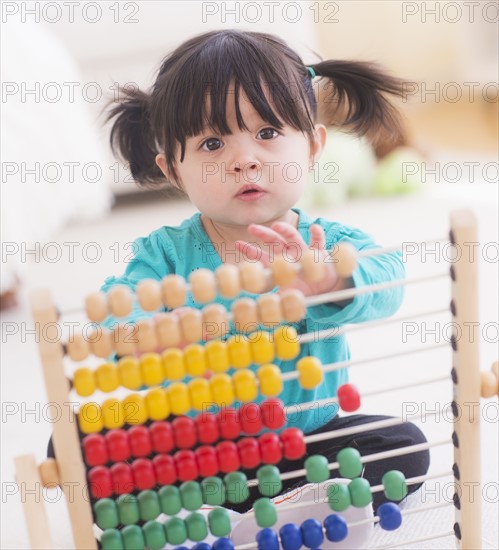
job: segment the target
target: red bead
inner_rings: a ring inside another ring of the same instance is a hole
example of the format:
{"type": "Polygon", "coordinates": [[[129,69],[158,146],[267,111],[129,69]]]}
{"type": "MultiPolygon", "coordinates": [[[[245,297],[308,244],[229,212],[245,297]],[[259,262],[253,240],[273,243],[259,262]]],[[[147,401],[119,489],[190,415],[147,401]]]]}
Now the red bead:
{"type": "Polygon", "coordinates": [[[263,464],[277,464],[282,458],[282,452],[280,440],[278,435],[274,433],[268,432],[261,435],[258,440],[259,442],[261,456],[263,464]]]}
{"type": "Polygon", "coordinates": [[[135,485],[137,489],[142,490],[150,489],[156,485],[156,479],[154,470],[152,462],[149,460],[144,458],[140,458],[133,461],[132,466],[132,472],[135,485]]]}
{"type": "Polygon", "coordinates": [[[357,389],[354,385],[350,384],[344,384],[338,388],[337,395],[339,404],[341,409],[346,412],[353,412],[357,410],[360,406],[360,397],[359,393],[357,389]]]}
{"type": "Polygon", "coordinates": [[[126,431],[122,429],[117,429],[111,430],[105,435],[105,438],[109,455],[109,459],[113,462],[125,461],[129,459],[131,451],[128,439],[128,435],[126,431]]]}
{"type": "Polygon", "coordinates": [[[155,456],[152,460],[153,465],[158,485],[170,485],[174,484],[177,480],[177,475],[175,461],[172,455],[165,454],[161,454],[155,456]]]}
{"type": "Polygon", "coordinates": [[[242,432],[252,435],[258,433],[262,430],[263,426],[263,420],[259,404],[253,403],[246,403],[241,406],[239,412],[239,416],[241,427],[242,432]]]}
{"type": "Polygon", "coordinates": [[[107,463],[109,459],[106,443],[104,437],[100,434],[92,434],[87,436],[83,440],[83,448],[87,465],[92,466],[103,465],[107,463]]]}
{"type": "Polygon", "coordinates": [[[289,460],[296,460],[302,458],[306,452],[306,446],[303,433],[299,428],[291,427],[286,429],[280,434],[280,438],[282,445],[284,457],[289,460]]]}
{"type": "Polygon", "coordinates": [[[217,454],[214,447],[210,446],[199,446],[195,451],[199,475],[203,477],[215,476],[219,470],[218,459],[217,454]]]}
{"type": "Polygon", "coordinates": [[[220,437],[224,439],[235,439],[240,435],[241,429],[238,411],[231,407],[220,410],[217,414],[218,422],[219,423],[220,437]]]}
{"type": "Polygon", "coordinates": [[[89,471],[88,474],[89,487],[92,497],[97,499],[110,497],[113,493],[111,474],[108,468],[103,466],[96,466],[89,471]]]}
{"type": "Polygon", "coordinates": [[[194,420],[189,417],[177,417],[172,423],[172,425],[176,447],[180,449],[185,449],[194,447],[197,441],[196,427],[195,426],[194,420]]]}
{"type": "Polygon", "coordinates": [[[114,464],[110,468],[113,486],[113,490],[115,494],[124,494],[131,493],[134,489],[134,481],[131,466],[126,463],[122,462],[114,464]]]}
{"type": "Polygon", "coordinates": [[[137,457],[146,457],[152,453],[152,445],[150,436],[148,428],[144,426],[133,426],[128,431],[128,438],[132,456],[137,457]]]}
{"type": "Polygon", "coordinates": [[[149,428],[149,431],[153,449],[157,453],[168,453],[174,449],[175,443],[174,444],[173,430],[170,423],[165,421],[159,421],[157,422],[153,422],[149,428]]]}
{"type": "Polygon", "coordinates": [[[204,413],[204,412],[197,415],[195,419],[195,423],[197,431],[197,435],[198,439],[201,444],[211,444],[216,442],[220,437],[218,422],[216,415],[211,413],[204,413]]]}
{"type": "Polygon", "coordinates": [[[262,414],[263,422],[266,427],[270,429],[275,430],[279,429],[285,425],[287,420],[286,415],[284,410],[284,406],[283,402],[279,399],[275,398],[271,398],[264,401],[261,405],[261,410],[262,414]]]}
{"type": "Polygon", "coordinates": [[[250,469],[255,468],[260,465],[261,459],[260,448],[258,442],[255,438],[248,437],[240,439],[237,443],[238,450],[240,458],[241,466],[246,469],[250,469]]]}
{"type": "Polygon", "coordinates": [[[216,450],[218,457],[219,467],[221,472],[226,473],[238,470],[240,467],[240,460],[238,451],[237,447],[235,443],[231,441],[222,441],[216,446],[216,450]]]}
{"type": "Polygon", "coordinates": [[[174,457],[177,470],[178,479],[181,481],[187,481],[194,480],[199,476],[196,460],[195,453],[191,450],[182,450],[175,453],[174,457]]]}

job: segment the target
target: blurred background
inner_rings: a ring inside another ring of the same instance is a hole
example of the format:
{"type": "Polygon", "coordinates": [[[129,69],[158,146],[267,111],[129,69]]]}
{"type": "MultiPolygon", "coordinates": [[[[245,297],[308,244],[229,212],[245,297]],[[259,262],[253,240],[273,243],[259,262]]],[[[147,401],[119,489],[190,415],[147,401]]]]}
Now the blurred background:
{"type": "MultiPolygon", "coordinates": [[[[196,211],[188,202],[171,191],[138,191],[125,164],[111,156],[103,112],[108,99],[119,100],[117,84],[150,89],[162,59],[187,38],[212,29],[235,28],[278,34],[300,53],[305,64],[328,58],[376,61],[407,82],[404,98],[397,103],[406,121],[405,141],[373,148],[363,140],[330,130],[327,146],[300,204],[307,212],[364,229],[383,244],[413,243],[447,236],[450,210],[463,207],[471,208],[479,221],[480,325],[493,327],[480,341],[483,370],[497,357],[498,282],[498,13],[498,2],[398,2],[358,1],[201,2],[191,1],[73,2],[2,2],[2,80],[1,285],[3,364],[1,373],[3,516],[2,548],[27,548],[27,535],[19,526],[20,506],[13,487],[12,456],[33,451],[42,460],[51,426],[43,414],[44,389],[31,327],[27,294],[33,287],[48,286],[61,310],[81,306],[84,295],[99,288],[106,276],[122,274],[131,256],[133,240],[165,225],[178,225],[196,211]]],[[[449,284],[432,283],[429,289],[409,288],[401,313],[449,303],[449,284]]],[[[447,270],[449,261],[442,248],[418,249],[406,262],[409,276],[447,270]]],[[[381,349],[386,338],[402,345],[399,331],[374,337],[365,334],[350,340],[354,356],[381,349]]],[[[59,501],[51,521],[58,534],[58,548],[71,547],[64,507],[59,501]]],[[[485,472],[497,471],[497,419],[488,429],[485,472]]],[[[366,405],[373,412],[399,413],[380,400],[366,405]]],[[[442,355],[430,364],[447,373],[451,355],[442,355]]],[[[417,359],[400,375],[406,382],[420,371],[417,359]]],[[[367,372],[359,378],[375,384],[377,378],[367,372]]],[[[435,402],[444,400],[439,389],[431,396],[435,402]]],[[[489,515],[497,518],[497,499],[489,515]]]]}

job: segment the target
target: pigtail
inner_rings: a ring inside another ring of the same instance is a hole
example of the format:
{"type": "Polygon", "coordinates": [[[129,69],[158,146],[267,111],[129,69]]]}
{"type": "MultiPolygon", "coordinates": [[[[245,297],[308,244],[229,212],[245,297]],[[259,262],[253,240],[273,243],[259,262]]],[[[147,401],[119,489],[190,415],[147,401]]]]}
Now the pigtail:
{"type": "Polygon", "coordinates": [[[318,122],[350,131],[360,136],[366,136],[376,148],[388,149],[406,142],[405,132],[400,114],[386,96],[403,97],[403,81],[388,74],[374,63],[354,61],[341,61],[327,60],[311,66],[320,79],[316,91],[318,107],[318,122]]]}
{"type": "Polygon", "coordinates": [[[150,97],[138,88],[130,89],[121,87],[119,91],[121,99],[120,103],[111,109],[106,118],[106,122],[114,119],[110,134],[110,143],[113,153],[128,164],[133,178],[138,184],[146,187],[162,185],[166,183],[164,175],[154,161],[157,153],[154,135],[149,116],[150,97]]]}

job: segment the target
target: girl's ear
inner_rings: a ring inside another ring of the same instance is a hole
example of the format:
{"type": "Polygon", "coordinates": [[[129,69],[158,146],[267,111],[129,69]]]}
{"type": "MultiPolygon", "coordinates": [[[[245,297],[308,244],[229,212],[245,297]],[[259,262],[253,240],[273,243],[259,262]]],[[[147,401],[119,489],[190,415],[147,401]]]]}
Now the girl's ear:
{"type": "Polygon", "coordinates": [[[167,166],[165,154],[161,153],[156,155],[155,160],[156,163],[167,180],[169,182],[179,189],[183,192],[182,183],[180,180],[177,184],[174,177],[170,173],[167,166]]]}
{"type": "Polygon", "coordinates": [[[320,158],[324,149],[326,143],[327,137],[327,132],[326,127],[322,124],[316,124],[315,127],[314,138],[310,150],[310,165],[313,166],[320,158]]]}

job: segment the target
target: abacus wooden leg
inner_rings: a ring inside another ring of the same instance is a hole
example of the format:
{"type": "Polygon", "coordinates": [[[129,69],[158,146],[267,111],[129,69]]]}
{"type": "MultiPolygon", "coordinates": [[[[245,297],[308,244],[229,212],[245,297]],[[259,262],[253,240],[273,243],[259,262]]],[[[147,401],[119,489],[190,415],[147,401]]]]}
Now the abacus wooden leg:
{"type": "Polygon", "coordinates": [[[23,455],[15,458],[15,466],[17,485],[18,483],[28,533],[30,542],[30,547],[34,550],[54,549],[48,528],[48,522],[43,500],[42,495],[42,484],[34,455],[23,455]]]}

